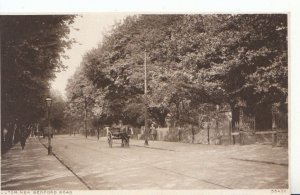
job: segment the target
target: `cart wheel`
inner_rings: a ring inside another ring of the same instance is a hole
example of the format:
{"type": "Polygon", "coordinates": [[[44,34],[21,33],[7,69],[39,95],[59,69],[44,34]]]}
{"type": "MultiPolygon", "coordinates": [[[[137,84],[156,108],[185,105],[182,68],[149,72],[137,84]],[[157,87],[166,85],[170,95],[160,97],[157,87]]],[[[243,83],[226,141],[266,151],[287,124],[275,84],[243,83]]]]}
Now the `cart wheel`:
{"type": "Polygon", "coordinates": [[[127,147],[129,147],[129,142],[130,138],[128,136],[127,143],[127,147]]]}
{"type": "Polygon", "coordinates": [[[125,136],[123,140],[124,146],[125,147],[129,146],[128,145],[128,140],[125,136]]]}
{"type": "Polygon", "coordinates": [[[112,148],[112,139],[109,139],[109,147],[112,148]]]}
{"type": "Polygon", "coordinates": [[[125,143],[124,145],[124,139],[122,139],[121,147],[124,147],[125,143]]]}

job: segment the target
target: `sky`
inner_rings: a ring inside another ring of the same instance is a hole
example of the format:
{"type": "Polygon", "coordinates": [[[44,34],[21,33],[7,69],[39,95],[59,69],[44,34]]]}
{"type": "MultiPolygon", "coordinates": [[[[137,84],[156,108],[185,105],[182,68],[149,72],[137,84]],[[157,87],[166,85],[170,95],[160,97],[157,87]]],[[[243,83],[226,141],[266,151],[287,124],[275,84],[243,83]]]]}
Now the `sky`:
{"type": "Polygon", "coordinates": [[[65,55],[69,56],[69,59],[63,59],[63,64],[69,67],[64,71],[60,72],[56,74],[56,78],[51,84],[53,90],[57,90],[66,98],[65,90],[68,80],[74,73],[79,66],[82,60],[83,55],[90,50],[97,47],[102,40],[104,34],[108,32],[116,22],[122,21],[129,14],[121,13],[105,13],[103,14],[93,14],[83,15],[76,17],[71,29],[70,30],[69,38],[75,38],[78,43],[73,44],[71,49],[67,50],[66,51],[65,55]]]}

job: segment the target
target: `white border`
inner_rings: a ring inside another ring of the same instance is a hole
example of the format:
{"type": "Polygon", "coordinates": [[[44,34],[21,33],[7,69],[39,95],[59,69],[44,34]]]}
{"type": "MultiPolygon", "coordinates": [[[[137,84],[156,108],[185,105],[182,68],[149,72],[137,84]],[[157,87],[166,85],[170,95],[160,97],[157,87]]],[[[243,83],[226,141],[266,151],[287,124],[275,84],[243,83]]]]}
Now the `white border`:
{"type": "Polygon", "coordinates": [[[291,128],[290,135],[291,136],[290,143],[291,148],[290,152],[291,178],[291,193],[300,193],[300,182],[299,178],[300,172],[300,158],[298,150],[300,147],[300,131],[298,128],[300,116],[299,90],[300,78],[299,72],[300,60],[299,48],[300,42],[300,22],[299,1],[295,0],[219,0],[144,0],[112,0],[108,1],[92,0],[53,0],[49,1],[41,0],[0,0],[0,14],[41,14],[70,13],[97,12],[115,12],[156,13],[160,12],[169,13],[213,13],[211,12],[225,13],[290,13],[289,39],[290,59],[289,73],[290,79],[290,88],[289,103],[291,128]]]}
{"type": "Polygon", "coordinates": [[[50,1],[32,0],[0,0],[0,12],[13,13],[18,13],[22,12],[31,13],[33,12],[38,13],[61,13],[96,12],[167,12],[171,13],[186,12],[193,12],[197,13],[202,12],[263,12],[283,12],[285,13],[291,11],[295,3],[294,1],[290,0],[237,0],[167,0],[107,0],[54,0],[50,1]]]}

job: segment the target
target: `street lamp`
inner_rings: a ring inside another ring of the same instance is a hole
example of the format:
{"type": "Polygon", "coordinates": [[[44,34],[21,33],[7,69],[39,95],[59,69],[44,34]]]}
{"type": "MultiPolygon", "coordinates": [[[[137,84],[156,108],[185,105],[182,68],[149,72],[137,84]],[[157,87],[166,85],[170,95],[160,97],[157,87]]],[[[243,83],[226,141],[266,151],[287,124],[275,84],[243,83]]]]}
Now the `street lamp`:
{"type": "Polygon", "coordinates": [[[48,97],[49,98],[46,98],[47,109],[48,123],[48,155],[51,155],[52,153],[51,139],[50,132],[50,127],[51,129],[50,124],[50,112],[52,101],[52,99],[48,97]]]}
{"type": "Polygon", "coordinates": [[[84,117],[85,124],[84,122],[85,126],[85,135],[87,140],[87,104],[86,97],[83,93],[83,89],[85,86],[84,85],[80,85],[81,89],[81,92],[84,97],[84,106],[85,110],[84,117]]]}

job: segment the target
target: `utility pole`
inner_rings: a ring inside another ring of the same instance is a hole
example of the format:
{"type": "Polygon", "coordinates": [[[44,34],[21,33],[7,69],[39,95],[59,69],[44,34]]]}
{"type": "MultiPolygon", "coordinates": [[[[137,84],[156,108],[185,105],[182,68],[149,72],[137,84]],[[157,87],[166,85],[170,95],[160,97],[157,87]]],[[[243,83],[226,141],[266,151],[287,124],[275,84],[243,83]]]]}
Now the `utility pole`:
{"type": "Polygon", "coordinates": [[[84,118],[85,122],[85,128],[86,140],[87,138],[87,103],[86,98],[84,95],[84,100],[85,114],[85,120],[84,118]]]}
{"type": "Polygon", "coordinates": [[[144,78],[145,76],[144,81],[144,99],[145,111],[144,115],[145,119],[145,130],[144,128],[145,132],[144,132],[145,134],[145,141],[144,145],[146,146],[150,145],[148,143],[148,133],[149,135],[148,128],[148,110],[147,93],[147,52],[145,48],[144,59],[144,78]]]}

